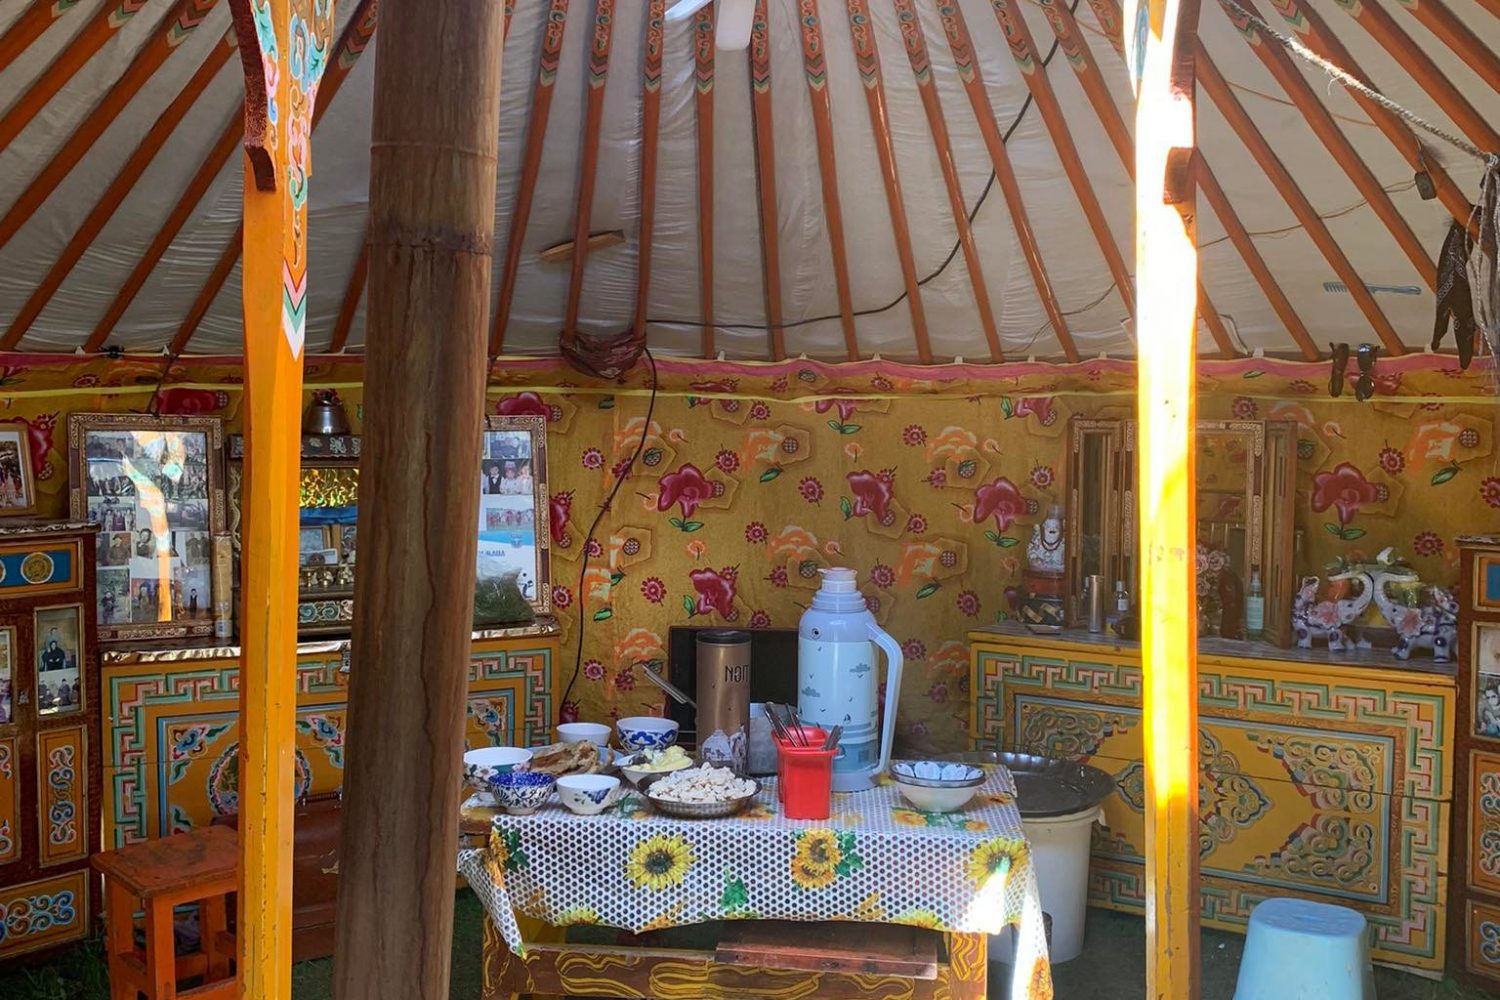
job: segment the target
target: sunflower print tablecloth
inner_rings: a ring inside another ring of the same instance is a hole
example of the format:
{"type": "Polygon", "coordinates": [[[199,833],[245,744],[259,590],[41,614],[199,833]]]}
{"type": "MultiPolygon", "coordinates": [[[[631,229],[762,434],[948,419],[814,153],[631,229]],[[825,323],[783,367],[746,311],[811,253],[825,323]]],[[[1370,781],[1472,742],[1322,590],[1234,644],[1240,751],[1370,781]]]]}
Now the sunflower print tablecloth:
{"type": "Polygon", "coordinates": [[[524,953],[515,911],[554,925],[599,924],[637,932],[725,919],[840,920],[910,924],[945,931],[994,934],[1015,926],[1014,997],[1051,997],[1042,914],[1030,852],[1014,802],[1015,786],[1006,769],[996,768],[965,810],[947,815],[913,810],[890,782],[866,792],[836,795],[829,820],[793,821],[780,813],[774,780],[764,781],[756,799],[739,816],[712,820],[680,820],[656,813],[643,796],[631,791],[598,817],[576,817],[553,799],[531,816],[496,816],[487,849],[461,852],[459,866],[514,952],[524,953]]]}

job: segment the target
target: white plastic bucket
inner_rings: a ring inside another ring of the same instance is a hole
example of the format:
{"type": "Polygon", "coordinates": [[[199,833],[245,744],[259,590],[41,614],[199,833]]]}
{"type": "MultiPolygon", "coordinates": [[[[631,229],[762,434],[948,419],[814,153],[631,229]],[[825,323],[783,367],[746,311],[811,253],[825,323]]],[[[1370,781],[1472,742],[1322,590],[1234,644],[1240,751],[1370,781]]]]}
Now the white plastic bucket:
{"type": "MultiPolygon", "coordinates": [[[[1043,910],[1050,919],[1049,953],[1052,964],[1060,964],[1077,957],[1083,949],[1092,825],[1104,819],[1102,807],[1095,805],[1081,811],[1056,817],[1023,817],[1022,825],[1030,846],[1043,910]]],[[[990,956],[993,961],[1009,962],[1013,954],[1011,934],[990,937],[990,956]]]]}

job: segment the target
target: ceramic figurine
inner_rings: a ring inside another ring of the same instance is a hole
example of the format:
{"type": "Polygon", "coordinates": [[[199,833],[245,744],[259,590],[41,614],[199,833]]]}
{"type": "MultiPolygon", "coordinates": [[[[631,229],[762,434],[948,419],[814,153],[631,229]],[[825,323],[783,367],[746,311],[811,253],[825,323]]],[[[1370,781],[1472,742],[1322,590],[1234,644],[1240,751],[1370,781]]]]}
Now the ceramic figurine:
{"type": "Polygon", "coordinates": [[[1061,576],[1064,572],[1064,557],[1065,549],[1062,534],[1062,512],[1055,504],[1050,508],[1047,516],[1042,523],[1033,526],[1032,537],[1027,549],[1028,565],[1034,573],[1046,576],[1061,576]]]}
{"type": "Polygon", "coordinates": [[[1317,576],[1304,577],[1294,601],[1292,621],[1298,647],[1311,649],[1313,637],[1326,637],[1329,651],[1336,652],[1354,648],[1368,648],[1370,644],[1364,639],[1352,639],[1347,629],[1367,609],[1375,595],[1376,589],[1369,573],[1362,570],[1351,570],[1329,576],[1329,582],[1338,596],[1319,602],[1318,597],[1321,581],[1317,576]],[[1342,596],[1348,591],[1344,585],[1355,581],[1360,589],[1353,597],[1342,596]]]}
{"type": "Polygon", "coordinates": [[[1381,614],[1398,635],[1391,652],[1400,660],[1409,659],[1414,649],[1431,648],[1435,662],[1447,662],[1453,654],[1457,635],[1458,602],[1448,589],[1421,581],[1419,574],[1396,555],[1393,549],[1387,548],[1380,553],[1371,575],[1373,598],[1381,614]]]}

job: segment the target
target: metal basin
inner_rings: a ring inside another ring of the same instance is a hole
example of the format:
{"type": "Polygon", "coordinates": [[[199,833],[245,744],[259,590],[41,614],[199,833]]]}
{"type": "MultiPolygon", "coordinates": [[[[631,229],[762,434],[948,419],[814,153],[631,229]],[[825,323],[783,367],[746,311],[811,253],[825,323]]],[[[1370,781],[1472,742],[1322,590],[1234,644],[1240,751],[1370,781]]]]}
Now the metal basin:
{"type": "Polygon", "coordinates": [[[1100,803],[1115,790],[1115,780],[1103,770],[1080,762],[1029,754],[989,751],[972,751],[945,755],[941,759],[979,765],[998,764],[1005,766],[1012,774],[1017,788],[1017,806],[1021,816],[1038,818],[1066,815],[1082,811],[1100,803]]]}

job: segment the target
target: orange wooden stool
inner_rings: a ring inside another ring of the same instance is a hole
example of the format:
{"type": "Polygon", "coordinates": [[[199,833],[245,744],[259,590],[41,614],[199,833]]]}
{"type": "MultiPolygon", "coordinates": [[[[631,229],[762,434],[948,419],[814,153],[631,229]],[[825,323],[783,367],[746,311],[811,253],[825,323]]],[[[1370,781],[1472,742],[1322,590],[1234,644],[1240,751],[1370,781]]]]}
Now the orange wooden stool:
{"type": "Polygon", "coordinates": [[[237,833],[228,826],[212,826],[95,855],[90,862],[105,878],[106,943],[112,1000],[136,1000],[139,992],[151,1000],[234,1000],[238,995],[237,976],[231,973],[233,942],[226,925],[226,897],[236,890],[237,833]],[[175,954],[173,907],[189,903],[200,904],[200,952],[179,956],[175,954]],[[145,950],[137,949],[134,938],[134,914],[138,908],[145,912],[145,950]],[[200,977],[203,984],[179,991],[178,981],[200,977]]]}

